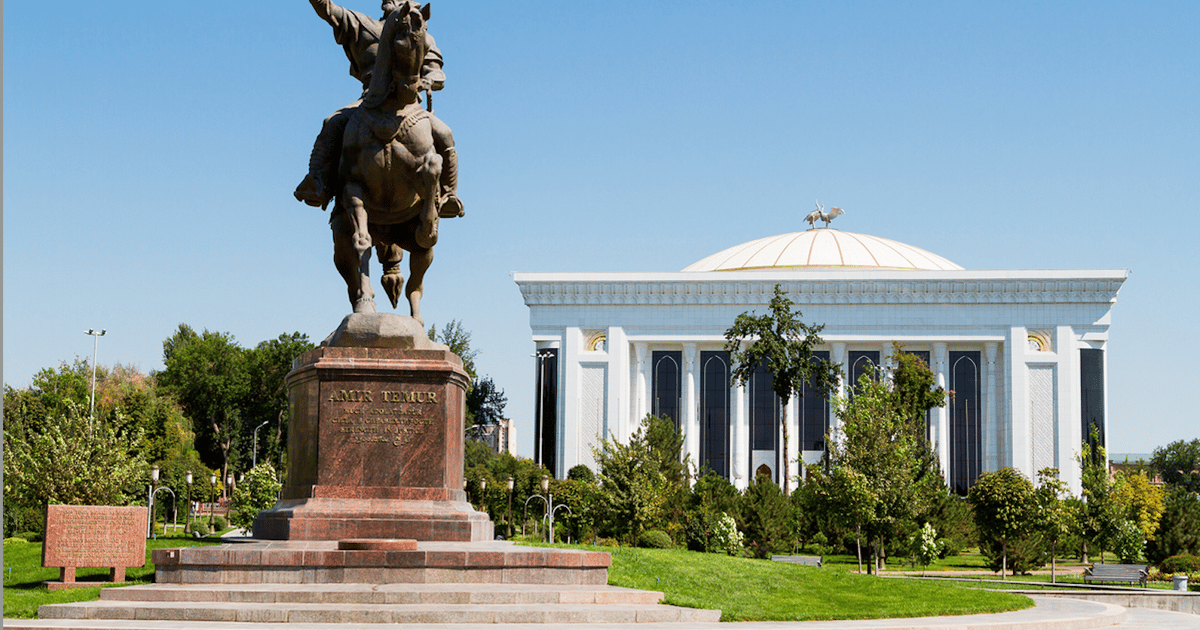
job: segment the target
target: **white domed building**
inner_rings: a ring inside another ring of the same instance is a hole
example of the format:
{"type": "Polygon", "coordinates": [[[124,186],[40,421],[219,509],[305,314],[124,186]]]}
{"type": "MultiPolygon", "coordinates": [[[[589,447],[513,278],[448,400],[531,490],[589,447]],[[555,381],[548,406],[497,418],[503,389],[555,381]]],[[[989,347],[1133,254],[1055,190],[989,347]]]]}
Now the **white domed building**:
{"type": "Polygon", "coordinates": [[[1090,425],[1106,435],[1106,347],[1112,307],[1127,270],[969,271],[929,251],[880,237],[822,228],[758,239],[714,254],[674,273],[514,273],[528,308],[536,351],[535,458],[561,479],[575,464],[596,465],[591,451],[605,435],[625,441],[647,413],[670,415],[685,436],[684,448],[694,463],[727,476],[740,489],[758,472],[768,473],[779,484],[783,458],[815,464],[824,452],[826,434],[837,422],[830,401],[811,393],[788,405],[789,453],[782,453],[780,405],[764,375],[743,386],[731,386],[724,334],[739,314],[754,310],[764,314],[776,283],[786,291],[808,324],[823,324],[821,356],[840,364],[851,383],[870,365],[890,367],[894,341],[925,359],[943,387],[955,394],[945,407],[929,412],[928,429],[950,486],[963,494],[981,473],[1012,465],[1032,479],[1041,468],[1055,465],[1075,494],[1081,489],[1076,457],[1090,425]]]}

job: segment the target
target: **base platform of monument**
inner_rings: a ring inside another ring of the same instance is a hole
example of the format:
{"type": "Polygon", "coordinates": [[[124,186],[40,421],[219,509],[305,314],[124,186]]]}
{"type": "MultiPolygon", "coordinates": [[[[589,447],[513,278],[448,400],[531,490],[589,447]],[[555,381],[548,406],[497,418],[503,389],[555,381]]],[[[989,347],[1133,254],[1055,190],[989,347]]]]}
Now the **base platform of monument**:
{"type": "Polygon", "coordinates": [[[361,540],[347,541],[253,541],[212,546],[153,550],[156,583],[199,584],[256,584],[260,583],[321,584],[366,583],[372,584],[491,583],[520,584],[605,585],[612,556],[607,552],[525,547],[502,541],[464,543],[432,542],[363,544],[361,540]]]}
{"type": "Polygon", "coordinates": [[[405,499],[358,499],[327,497],[313,497],[305,499],[280,500],[274,507],[259,514],[255,523],[255,536],[262,539],[301,541],[324,541],[357,538],[402,538],[429,541],[487,541],[493,537],[493,525],[486,514],[476,511],[465,501],[405,499]]]}

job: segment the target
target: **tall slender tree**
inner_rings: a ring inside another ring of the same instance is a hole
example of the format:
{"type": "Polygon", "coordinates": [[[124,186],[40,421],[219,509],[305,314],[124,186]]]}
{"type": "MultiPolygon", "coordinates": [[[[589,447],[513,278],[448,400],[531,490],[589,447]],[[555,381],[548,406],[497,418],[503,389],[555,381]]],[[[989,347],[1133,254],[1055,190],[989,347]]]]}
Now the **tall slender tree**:
{"type": "Polygon", "coordinates": [[[790,494],[790,472],[788,450],[787,410],[792,398],[802,398],[805,384],[809,383],[824,396],[836,385],[841,372],[839,367],[826,360],[814,358],[813,347],[824,343],[819,334],[824,325],[808,325],[801,321],[802,313],[792,310],[794,304],[777,283],[766,314],[760,315],[749,312],[741,313],[725,334],[727,351],[733,362],[732,380],[740,384],[748,383],[761,364],[771,376],[772,390],[782,403],[781,423],[783,453],[783,489],[785,494],[790,494]]]}

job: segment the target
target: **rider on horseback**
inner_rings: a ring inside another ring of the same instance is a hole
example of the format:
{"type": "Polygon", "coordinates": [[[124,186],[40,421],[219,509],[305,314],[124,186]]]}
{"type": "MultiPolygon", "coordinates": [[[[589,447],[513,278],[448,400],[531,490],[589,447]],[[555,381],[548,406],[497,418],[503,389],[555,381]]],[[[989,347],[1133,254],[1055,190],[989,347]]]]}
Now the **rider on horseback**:
{"type": "MultiPolygon", "coordinates": [[[[370,85],[384,20],[400,4],[395,0],[382,0],[383,17],[379,20],[334,4],[331,0],[309,0],[318,15],[333,27],[336,42],[342,46],[350,63],[349,73],[361,82],[365,94],[370,85]]],[[[310,155],[309,172],[293,194],[297,199],[312,206],[325,208],[337,192],[338,157],[341,151],[343,136],[351,112],[363,102],[361,97],[355,102],[340,109],[325,120],[310,155]]],[[[458,163],[453,137],[449,126],[430,114],[435,146],[443,161],[441,180],[440,216],[447,218],[463,215],[463,204],[456,196],[458,163]]],[[[426,34],[428,50],[421,68],[421,86],[428,92],[440,90],[444,85],[443,59],[431,36],[426,34]]]]}

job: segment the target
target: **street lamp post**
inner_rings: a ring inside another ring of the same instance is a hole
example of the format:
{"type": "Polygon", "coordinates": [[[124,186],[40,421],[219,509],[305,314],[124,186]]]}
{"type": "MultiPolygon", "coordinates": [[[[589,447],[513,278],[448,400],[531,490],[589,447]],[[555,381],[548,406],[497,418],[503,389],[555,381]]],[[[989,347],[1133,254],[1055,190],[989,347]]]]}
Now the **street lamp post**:
{"type": "Polygon", "coordinates": [[[151,467],[151,482],[148,488],[148,513],[147,530],[146,539],[151,538],[153,533],[154,511],[154,501],[155,487],[159,479],[160,471],[159,466],[156,464],[151,467]]]}
{"type": "Polygon", "coordinates": [[[94,421],[95,378],[96,380],[96,361],[98,349],[98,337],[106,335],[106,329],[97,332],[93,329],[89,329],[84,333],[93,336],[94,340],[94,349],[92,366],[91,387],[91,394],[89,410],[89,417],[94,421]]]}
{"type": "Polygon", "coordinates": [[[252,468],[256,466],[257,448],[257,438],[258,430],[265,426],[269,423],[269,420],[264,422],[254,429],[254,434],[253,447],[252,464],[252,468]]]}
{"type": "Polygon", "coordinates": [[[209,525],[210,533],[213,526],[215,509],[215,498],[217,493],[216,489],[217,479],[217,475],[215,472],[210,475],[210,482],[212,490],[210,495],[211,499],[210,508],[210,520],[209,525]]]}
{"type": "Polygon", "coordinates": [[[543,520],[546,522],[547,542],[553,542],[554,513],[559,508],[566,508],[568,512],[573,514],[569,507],[564,504],[554,505],[552,495],[549,491],[549,476],[544,474],[541,478],[542,495],[531,495],[526,502],[526,511],[528,506],[529,501],[535,498],[542,499],[546,507],[543,520]]]}
{"type": "Polygon", "coordinates": [[[512,514],[512,498],[514,487],[514,478],[510,475],[507,480],[508,497],[507,532],[507,539],[511,540],[512,536],[512,526],[511,522],[512,514]]]}
{"type": "Polygon", "coordinates": [[[192,511],[191,493],[191,489],[193,481],[193,472],[189,469],[186,473],[185,478],[187,486],[187,504],[185,524],[185,533],[190,534],[191,532],[191,527],[190,527],[192,511]]]}

